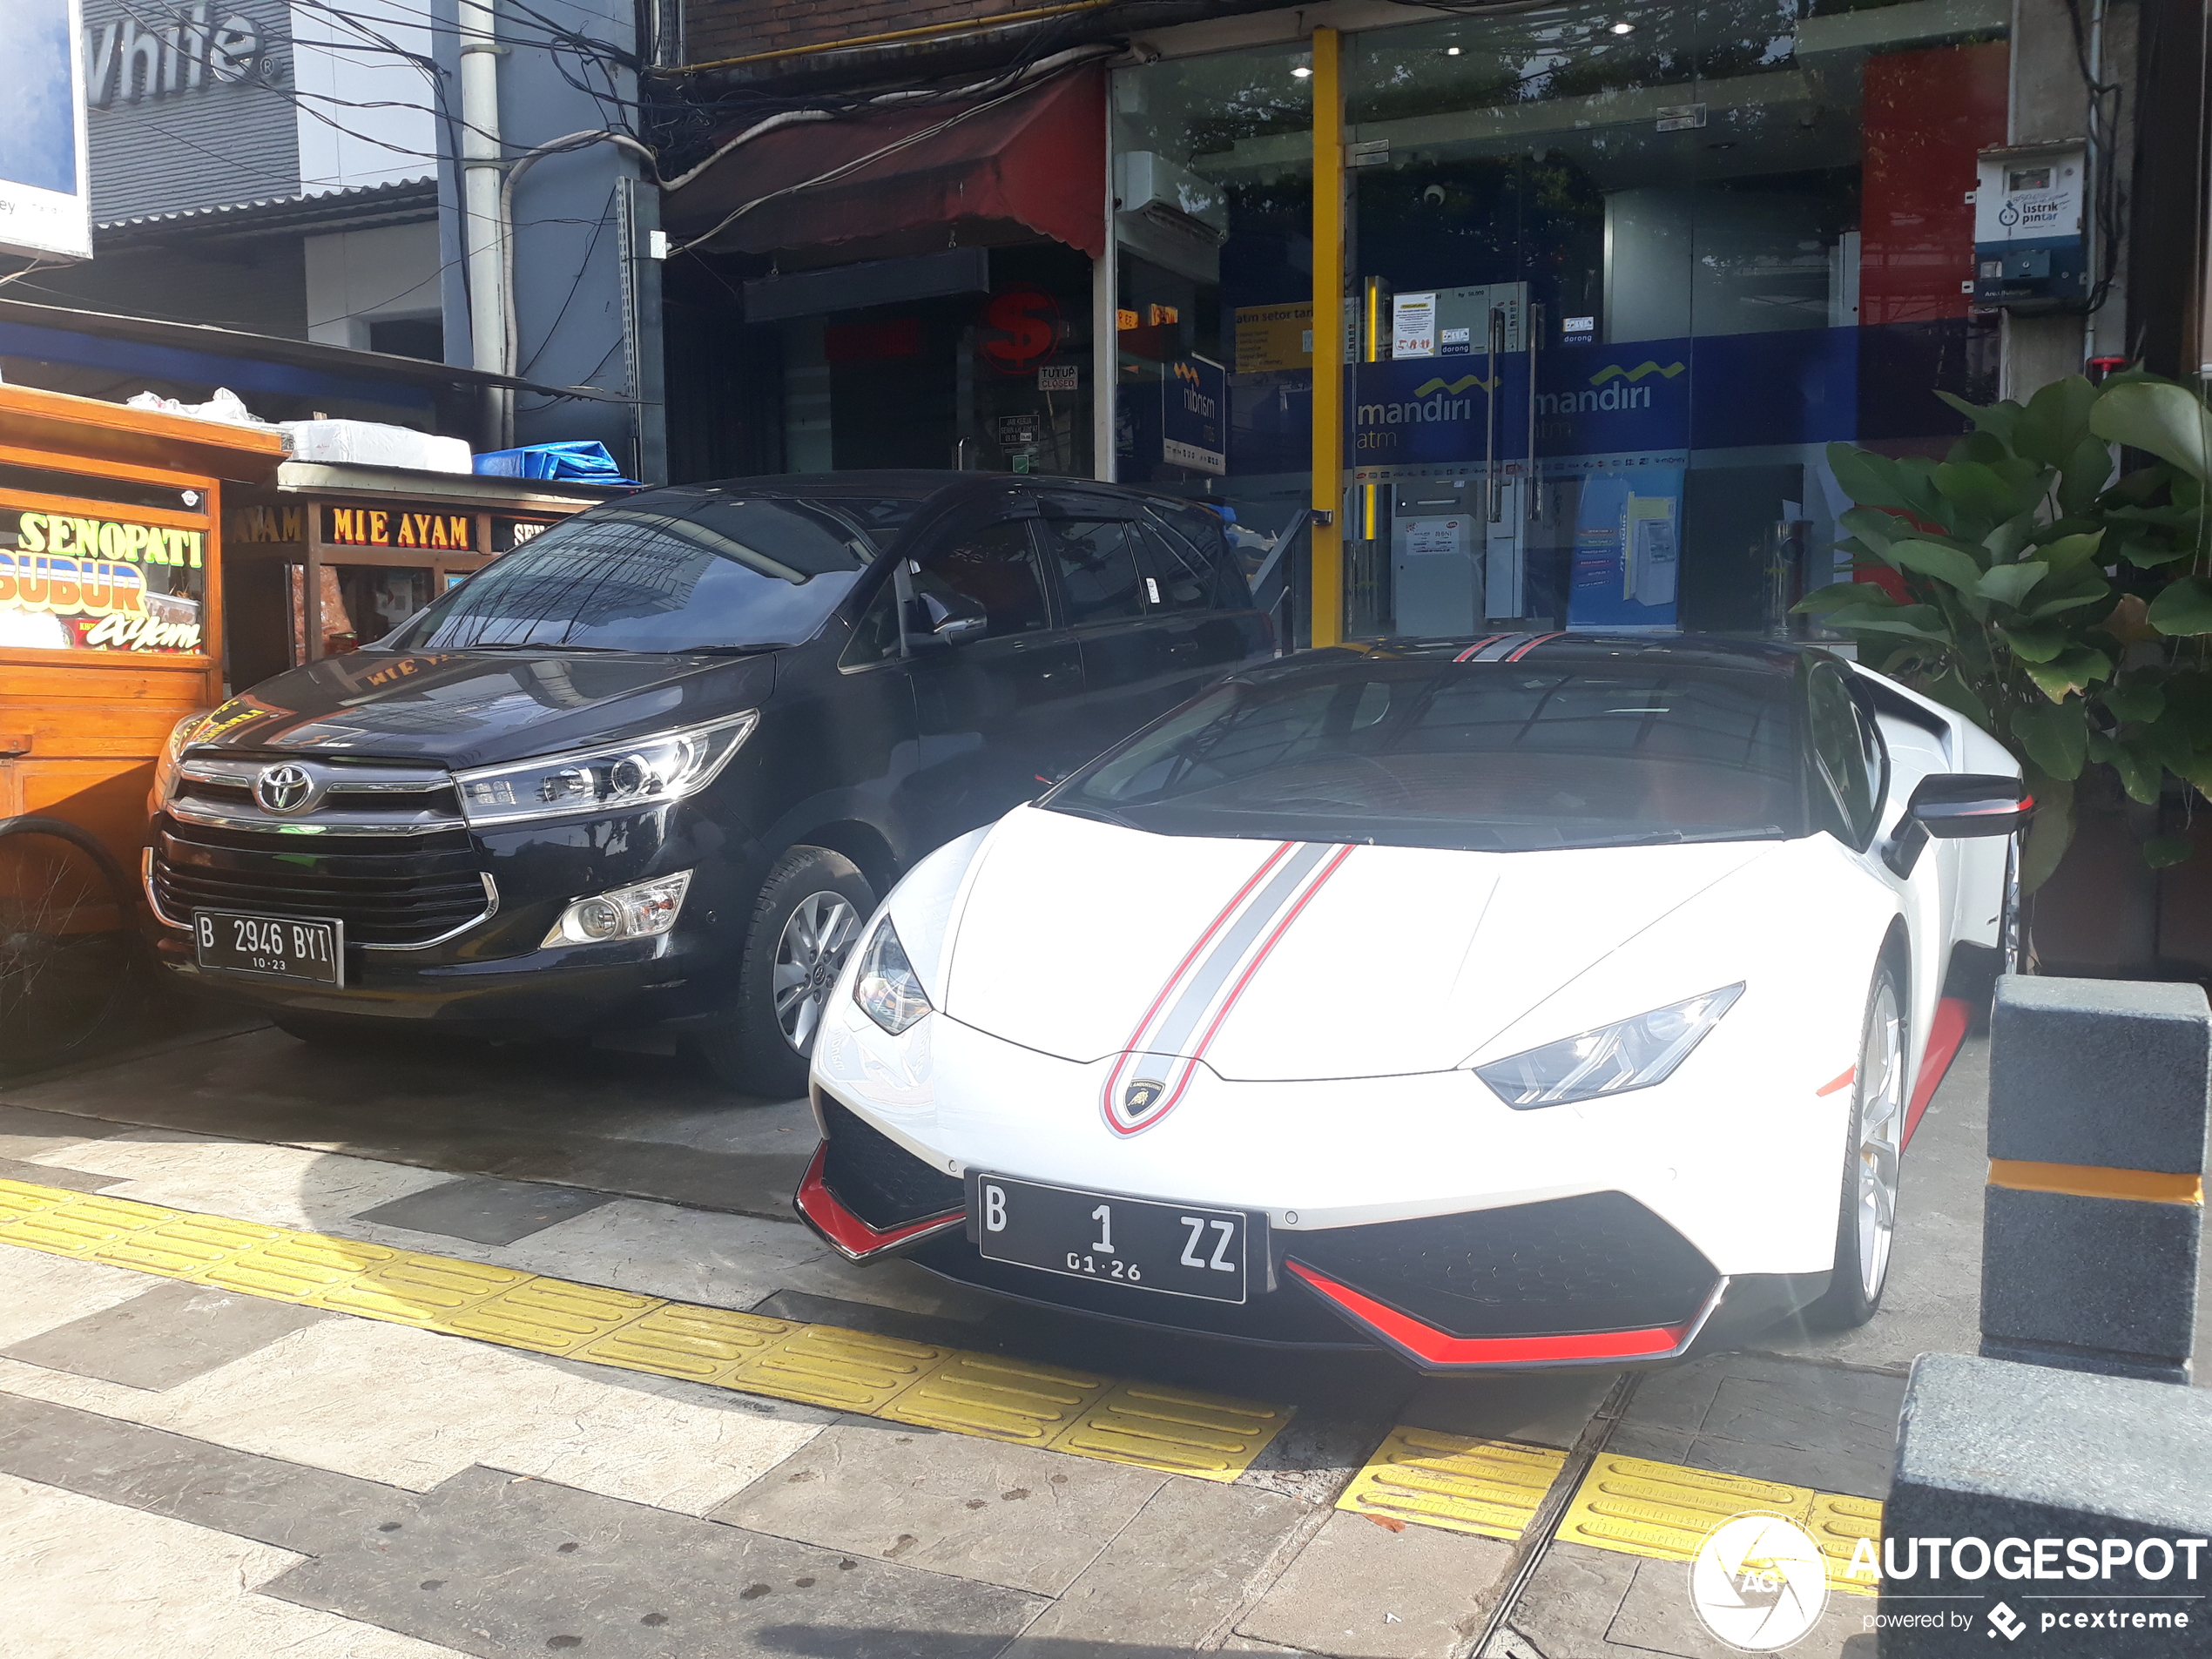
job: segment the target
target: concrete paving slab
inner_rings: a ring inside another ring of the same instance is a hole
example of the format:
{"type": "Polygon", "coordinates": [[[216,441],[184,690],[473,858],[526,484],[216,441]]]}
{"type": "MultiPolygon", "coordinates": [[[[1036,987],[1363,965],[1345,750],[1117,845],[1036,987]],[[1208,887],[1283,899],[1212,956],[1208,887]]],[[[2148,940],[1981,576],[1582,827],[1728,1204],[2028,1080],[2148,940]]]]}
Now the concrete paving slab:
{"type": "Polygon", "coordinates": [[[1432,1379],[1425,1381],[1398,1411],[1399,1421],[1472,1438],[1510,1440],[1571,1450],[1591,1418],[1621,1377],[1617,1371],[1536,1372],[1484,1379],[1432,1379]]]}
{"type": "Polygon", "coordinates": [[[145,1275],[124,1269],[22,1251],[12,1251],[0,1273],[0,1348],[125,1301],[145,1291],[151,1283],[145,1275]]]}
{"type": "Polygon", "coordinates": [[[0,1156],[0,1179],[62,1188],[82,1192],[97,1192],[116,1184],[119,1177],[49,1163],[37,1163],[0,1156]]]}
{"type": "Polygon", "coordinates": [[[1900,1376],[1753,1354],[1723,1353],[1687,1366],[1649,1372],[1642,1377],[1607,1447],[1611,1452],[1878,1499],[1885,1495],[1905,1380],[1900,1376]]]}
{"type": "Polygon", "coordinates": [[[78,1116],[38,1110],[14,1104],[0,1103],[0,1157],[24,1159],[60,1151],[84,1141],[119,1132],[121,1125],[78,1116]]]}
{"type": "Polygon", "coordinates": [[[358,1211],[354,1219],[449,1238],[458,1238],[489,1245],[507,1245],[610,1203],[610,1196],[571,1188],[480,1177],[465,1177],[358,1211]]]}
{"type": "MultiPolygon", "coordinates": [[[[1743,1651],[1712,1637],[1700,1620],[1688,1595],[1690,1567],[1680,1561],[1636,1561],[1632,1580],[1606,1635],[1612,1649],[1674,1656],[1676,1659],[1733,1659],[1743,1651]]],[[[1842,1654],[1846,1640],[1863,1633],[1865,1616],[1875,1610],[1872,1598],[1831,1595],[1820,1619],[1789,1651],[1799,1659],[1824,1659],[1842,1654]]]]}
{"type": "Polygon", "coordinates": [[[116,1178],[104,1192],[110,1196],[262,1224],[369,1236],[361,1226],[347,1224],[358,1211],[442,1184],[441,1176],[404,1165],[337,1155],[327,1151],[158,1130],[118,1129],[108,1137],[56,1151],[52,1160],[116,1178]]]}
{"type": "Polygon", "coordinates": [[[195,1439],[71,1408],[0,1393],[0,1473],[305,1554],[316,1554],[412,1514],[418,1495],[382,1484],[229,1449],[195,1439]]]}
{"type": "Polygon", "coordinates": [[[211,1655],[310,1654],[316,1659],[448,1659],[456,1649],[261,1595],[256,1588],[299,1562],[300,1557],[281,1549],[15,1478],[0,1478],[0,1555],[10,1566],[0,1576],[0,1621],[10,1659],[83,1659],[86,1654],[131,1655],[132,1659],[203,1659],[211,1655]]]}
{"type": "Polygon", "coordinates": [[[564,1184],[714,1210],[790,1218],[790,1198],[813,1147],[810,1111],[805,1102],[764,1103],[721,1089],[683,1062],[562,1048],[434,1042],[396,1034],[394,1042],[334,1065],[328,1055],[269,1028],[8,1091],[7,1103],[46,1113],[111,1118],[172,1130],[348,1152],[425,1168],[564,1184]]]}
{"type": "Polygon", "coordinates": [[[1,1356],[29,1365],[151,1391],[165,1390],[266,1348],[287,1336],[338,1315],[172,1280],[157,1283],[129,1299],[67,1322],[0,1350],[1,1356]]]}
{"type": "Polygon", "coordinates": [[[1521,1647],[1541,1659],[1598,1659],[1610,1650],[1608,1632],[1634,1581],[1638,1561],[1634,1557],[1572,1543],[1549,1543],[1505,1615],[1507,1642],[1492,1643],[1491,1653],[1521,1647]]]}
{"type": "Polygon", "coordinates": [[[1002,1659],[1134,1659],[1154,1653],[1186,1652],[1224,1633],[1273,1568],[1319,1517],[1310,1507],[1283,1494],[1190,1480],[1170,1480],[1090,1566],[1008,1651],[1002,1659]]]}
{"type": "Polygon", "coordinates": [[[1351,1417],[1324,1410],[1301,1410],[1238,1478],[1238,1484],[1280,1493],[1313,1505],[1326,1506],[1334,1502],[1393,1427],[1393,1417],[1380,1413],[1351,1417]]]}
{"type": "Polygon", "coordinates": [[[1051,1596],[1066,1589],[1169,1479],[1157,1473],[1037,1449],[866,1420],[849,1420],[831,1426],[729,1501],[708,1512],[708,1518],[765,1534],[1051,1596]]]}
{"type": "Polygon", "coordinates": [[[498,1258],[502,1264],[678,1300],[743,1311],[789,1282],[792,1268],[828,1253],[814,1235],[799,1222],[703,1211],[643,1200],[597,1195],[600,1203],[518,1240],[498,1258]]]}
{"type": "Polygon", "coordinates": [[[590,1656],[763,1656],[821,1651],[910,1655],[915,1659],[991,1659],[1035,1615],[1039,1602],[1019,1592],[774,1538],[480,1466],[468,1469],[425,1496],[414,1517],[373,1544],[336,1551],[294,1566],[263,1586],[266,1595],[485,1655],[579,1651],[590,1656]],[[847,1638],[870,1632],[867,1645],[847,1638]]]}
{"type": "MultiPolygon", "coordinates": [[[[725,1501],[810,1439],[833,1414],[811,1407],[742,1396],[644,1374],[578,1366],[401,1326],[341,1318],[318,1324],[237,1361],[158,1394],[0,1359],[0,1390],[127,1419],[232,1447],[415,1490],[428,1489],[478,1461],[686,1514],[698,1514],[725,1501]]],[[[0,1273],[15,1254],[0,1254],[0,1273]]]]}
{"type": "Polygon", "coordinates": [[[1497,1541],[1414,1526],[1387,1527],[1367,1516],[1337,1510],[1236,1629],[1246,1635],[1342,1659],[1451,1659],[1478,1635],[1513,1561],[1513,1548],[1497,1541]]]}

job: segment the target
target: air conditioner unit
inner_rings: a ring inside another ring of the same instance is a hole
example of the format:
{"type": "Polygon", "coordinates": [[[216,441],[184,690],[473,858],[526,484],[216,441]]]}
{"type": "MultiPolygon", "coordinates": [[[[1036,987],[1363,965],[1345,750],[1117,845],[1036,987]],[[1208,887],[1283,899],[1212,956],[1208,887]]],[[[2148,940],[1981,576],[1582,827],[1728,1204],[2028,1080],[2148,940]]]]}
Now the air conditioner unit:
{"type": "Polygon", "coordinates": [[[1116,192],[1123,213],[1140,214],[1185,235],[1209,234],[1216,242],[1227,239],[1229,211],[1221,188],[1152,152],[1123,152],[1116,160],[1116,192]]]}

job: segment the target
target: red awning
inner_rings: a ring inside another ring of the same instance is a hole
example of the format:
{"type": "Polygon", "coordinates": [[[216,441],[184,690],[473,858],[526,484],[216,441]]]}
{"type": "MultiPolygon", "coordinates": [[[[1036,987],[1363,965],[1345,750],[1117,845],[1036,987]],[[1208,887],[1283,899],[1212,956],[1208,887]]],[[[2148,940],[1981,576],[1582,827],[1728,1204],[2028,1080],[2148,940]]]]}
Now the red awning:
{"type": "Polygon", "coordinates": [[[757,253],[883,239],[901,233],[977,222],[1017,226],[1097,257],[1104,251],[1105,71],[1085,65],[1001,102],[873,111],[780,129],[738,147],[664,201],[664,221],[678,240],[708,235],[705,251],[757,253]],[[806,182],[908,138],[914,139],[856,170],[815,185],[806,182]],[[738,213],[745,204],[790,190],[738,213]]]}

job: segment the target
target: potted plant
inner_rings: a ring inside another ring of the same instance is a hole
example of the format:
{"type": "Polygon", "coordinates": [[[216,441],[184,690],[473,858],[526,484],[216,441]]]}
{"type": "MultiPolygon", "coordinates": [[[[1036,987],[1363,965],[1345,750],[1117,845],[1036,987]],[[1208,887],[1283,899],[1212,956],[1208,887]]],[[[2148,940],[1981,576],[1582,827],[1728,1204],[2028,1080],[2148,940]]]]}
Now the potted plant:
{"type": "Polygon", "coordinates": [[[2131,822],[2142,869],[2159,870],[2188,856],[2190,838],[2162,831],[2157,808],[2163,794],[2190,803],[2212,786],[2212,557],[2204,494],[2212,469],[2212,416],[2196,391],[2132,370],[2094,385],[2079,375],[2047,385],[2028,400],[1978,407],[1943,394],[1973,424],[1943,459],[1890,457],[1841,442],[1829,448],[1835,476],[1857,505],[1841,517],[1857,577],[1811,593],[1797,607],[1856,643],[1862,661],[1973,718],[2018,756],[2038,804],[2022,851],[2022,889],[2033,893],[2060,868],[2084,812],[2131,822]],[[2118,455],[2148,463],[2121,471],[2118,455]]]}

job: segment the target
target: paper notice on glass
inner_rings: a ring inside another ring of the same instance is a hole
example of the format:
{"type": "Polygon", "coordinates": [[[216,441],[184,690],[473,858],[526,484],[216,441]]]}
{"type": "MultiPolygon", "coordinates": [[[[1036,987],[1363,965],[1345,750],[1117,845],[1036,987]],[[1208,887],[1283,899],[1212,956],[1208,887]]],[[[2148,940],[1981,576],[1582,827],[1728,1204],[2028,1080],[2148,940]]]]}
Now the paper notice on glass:
{"type": "Polygon", "coordinates": [[[1393,310],[1393,354],[1395,359],[1426,358],[1436,354],[1436,294],[1433,292],[1399,294],[1394,297],[1393,310]]]}
{"type": "Polygon", "coordinates": [[[1409,556],[1466,556],[1467,550],[1467,520],[1463,515],[1447,517],[1414,517],[1403,520],[1405,553],[1409,556]]]}
{"type": "Polygon", "coordinates": [[[1648,607],[1672,604],[1676,596],[1679,560],[1674,515],[1675,503],[1671,497],[1631,497],[1628,504],[1629,556],[1626,564],[1623,596],[1648,607]]]}

